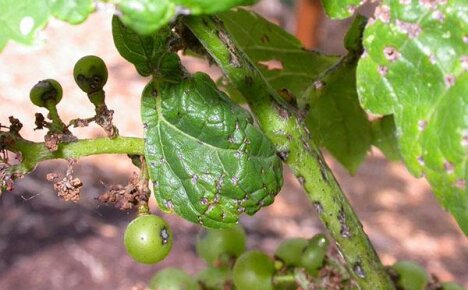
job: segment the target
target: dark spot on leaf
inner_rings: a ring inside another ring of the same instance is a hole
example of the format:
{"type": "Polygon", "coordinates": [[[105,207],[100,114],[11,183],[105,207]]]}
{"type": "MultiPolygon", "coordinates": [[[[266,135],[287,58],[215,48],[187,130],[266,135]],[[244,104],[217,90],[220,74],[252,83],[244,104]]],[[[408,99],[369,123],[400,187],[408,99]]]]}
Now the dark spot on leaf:
{"type": "Polygon", "coordinates": [[[289,152],[291,152],[287,149],[281,151],[280,152],[279,150],[278,155],[283,161],[287,161],[287,160],[289,156],[289,152]]]}
{"type": "Polygon", "coordinates": [[[443,22],[445,19],[445,15],[439,10],[435,10],[432,14],[432,18],[440,22],[443,22]]]}
{"type": "Polygon", "coordinates": [[[448,75],[444,77],[445,84],[448,88],[449,87],[453,86],[455,83],[455,76],[451,75],[448,75]]]}
{"type": "Polygon", "coordinates": [[[253,81],[252,77],[248,76],[247,75],[244,79],[244,81],[247,86],[251,86],[253,85],[253,81]]]}
{"type": "Polygon", "coordinates": [[[199,177],[197,175],[193,175],[191,179],[192,184],[196,184],[198,181],[199,177]]]}
{"type": "Polygon", "coordinates": [[[418,127],[419,131],[423,131],[427,126],[427,122],[428,124],[427,120],[419,120],[418,123],[418,127]]]}
{"type": "Polygon", "coordinates": [[[417,156],[417,160],[420,165],[423,166],[425,165],[425,162],[423,156],[419,156],[418,158],[417,156]]]}
{"type": "Polygon", "coordinates": [[[261,41],[263,43],[268,43],[270,40],[268,36],[269,35],[264,34],[263,36],[262,34],[261,41]]]}
{"type": "Polygon", "coordinates": [[[172,210],[174,207],[174,205],[172,201],[170,200],[166,200],[165,203],[165,205],[167,208],[172,210]]]}
{"type": "Polygon", "coordinates": [[[447,161],[445,161],[444,164],[444,170],[449,174],[455,173],[454,172],[454,168],[455,168],[453,164],[451,162],[447,161]]]}
{"type": "Polygon", "coordinates": [[[289,111],[285,108],[281,106],[278,105],[277,108],[278,113],[281,118],[284,119],[288,119],[291,115],[289,111]]]}
{"type": "Polygon", "coordinates": [[[380,75],[385,76],[388,72],[388,67],[381,65],[378,66],[378,71],[380,75]]]}
{"type": "Polygon", "coordinates": [[[387,59],[388,60],[392,62],[398,60],[400,57],[401,56],[399,52],[393,47],[385,47],[383,51],[384,55],[387,59]]]}
{"type": "Polygon", "coordinates": [[[416,38],[421,32],[421,28],[419,24],[415,23],[404,22],[399,20],[396,20],[396,25],[403,33],[407,34],[409,38],[416,38]]]}
{"type": "Polygon", "coordinates": [[[383,22],[384,23],[389,23],[391,14],[390,11],[390,7],[387,5],[380,5],[382,6],[378,6],[375,10],[375,18],[383,22]]]}
{"type": "Polygon", "coordinates": [[[314,82],[313,85],[314,89],[316,90],[320,90],[324,88],[325,86],[325,82],[321,81],[322,80],[318,80],[314,82]]]}
{"type": "Polygon", "coordinates": [[[296,104],[296,98],[292,92],[286,88],[283,88],[277,91],[280,96],[289,103],[292,104],[296,104]]]}

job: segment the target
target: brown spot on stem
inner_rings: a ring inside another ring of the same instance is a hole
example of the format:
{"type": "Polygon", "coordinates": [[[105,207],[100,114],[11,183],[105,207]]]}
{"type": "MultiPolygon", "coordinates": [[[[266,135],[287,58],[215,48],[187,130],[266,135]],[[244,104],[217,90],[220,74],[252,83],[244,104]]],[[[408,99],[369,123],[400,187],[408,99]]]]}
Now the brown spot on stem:
{"type": "Polygon", "coordinates": [[[319,201],[315,201],[314,200],[313,205],[319,215],[321,215],[322,214],[324,210],[322,205],[319,201]]]}
{"type": "Polygon", "coordinates": [[[299,182],[303,187],[306,182],[306,180],[303,176],[299,175],[298,174],[297,178],[299,182]]]}
{"type": "Polygon", "coordinates": [[[353,270],[357,277],[358,276],[360,278],[365,278],[365,274],[366,275],[364,270],[361,265],[360,262],[356,262],[353,266],[353,270]]]}

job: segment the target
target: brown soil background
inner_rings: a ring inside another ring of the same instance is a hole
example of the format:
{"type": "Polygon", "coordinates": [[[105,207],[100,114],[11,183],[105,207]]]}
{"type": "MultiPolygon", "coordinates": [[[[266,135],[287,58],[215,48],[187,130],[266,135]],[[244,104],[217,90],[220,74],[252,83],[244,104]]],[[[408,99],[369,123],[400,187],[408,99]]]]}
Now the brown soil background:
{"type": "MultiPolygon", "coordinates": [[[[0,290],[48,289],[130,289],[134,286],[147,282],[158,269],[169,266],[180,266],[193,275],[205,265],[195,255],[194,240],[199,228],[175,216],[166,216],[175,233],[174,247],[168,258],[158,265],[146,266],[135,263],[126,255],[122,240],[123,231],[133,215],[99,205],[94,199],[111,184],[124,183],[135,169],[125,157],[101,156],[80,159],[74,173],[85,182],[80,203],[67,203],[56,197],[51,184],[44,179],[48,172],[65,173],[65,161],[53,161],[42,164],[30,175],[18,182],[15,191],[3,195],[0,200],[0,290]]],[[[468,287],[468,239],[462,234],[449,214],[438,205],[426,181],[412,177],[401,163],[389,163],[374,149],[355,175],[351,176],[331,158],[327,159],[363,223],[383,262],[388,265],[402,259],[410,259],[418,262],[444,280],[454,280],[468,287]]],[[[114,48],[110,28],[111,11],[101,11],[91,16],[83,25],[73,26],[53,20],[41,35],[44,41],[33,47],[24,47],[11,42],[0,55],[0,122],[6,123],[10,115],[16,116],[26,125],[22,132],[28,138],[41,141],[41,132],[32,131],[34,112],[41,111],[29,102],[29,90],[39,79],[57,78],[65,90],[64,100],[58,107],[66,121],[74,118],[92,116],[93,108],[73,82],[72,71],[74,63],[82,56],[92,54],[101,56],[108,64],[110,76],[106,89],[109,107],[115,110],[115,122],[123,136],[142,136],[139,113],[139,95],[146,80],[138,76],[131,65],[121,59],[114,48]]],[[[272,253],[281,240],[288,237],[309,237],[323,229],[297,182],[285,169],[286,184],[273,205],[261,211],[253,217],[242,217],[242,223],[249,234],[249,248],[259,248],[272,253]]],[[[334,22],[324,19],[319,30],[319,50],[330,53],[342,53],[341,40],[349,21],[334,22]]],[[[273,0],[261,2],[256,9],[264,14],[277,19],[290,28],[294,22],[293,14],[273,0]]],[[[191,71],[204,70],[216,77],[220,73],[204,63],[186,58],[185,62],[191,71]]],[[[73,131],[81,137],[94,137],[103,135],[100,129],[92,127],[73,131]]]]}

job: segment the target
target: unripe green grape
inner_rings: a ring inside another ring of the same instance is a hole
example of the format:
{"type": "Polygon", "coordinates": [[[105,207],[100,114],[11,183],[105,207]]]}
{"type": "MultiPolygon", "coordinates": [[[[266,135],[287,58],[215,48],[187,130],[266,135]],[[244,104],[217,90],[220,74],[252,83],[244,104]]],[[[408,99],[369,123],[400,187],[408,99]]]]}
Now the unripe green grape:
{"type": "Polygon", "coordinates": [[[233,281],[237,290],[272,290],[273,288],[272,278],[275,271],[273,260],[264,253],[257,251],[249,251],[241,255],[236,262],[233,269],[233,281]]]}
{"type": "Polygon", "coordinates": [[[104,61],[100,58],[96,56],[92,55],[88,55],[78,60],[74,67],[73,74],[76,82],[81,90],[89,94],[102,90],[107,81],[108,77],[108,71],[104,61]]]}
{"type": "Polygon", "coordinates": [[[150,289],[155,290],[196,290],[200,289],[200,288],[196,281],[192,277],[182,270],[177,268],[165,268],[152,277],[149,283],[150,289]]]}
{"type": "Polygon", "coordinates": [[[285,265],[290,266],[299,266],[301,262],[302,253],[308,243],[307,239],[301,238],[290,238],[292,239],[287,239],[281,242],[277,249],[275,253],[275,257],[281,260],[285,265]]]}
{"type": "Polygon", "coordinates": [[[323,265],[325,257],[327,253],[327,249],[329,244],[327,238],[322,234],[318,234],[309,240],[307,245],[304,250],[301,257],[301,266],[305,268],[311,275],[315,276],[323,265]]]}
{"type": "Polygon", "coordinates": [[[235,258],[241,255],[245,251],[246,245],[246,240],[244,230],[239,226],[237,225],[227,229],[208,229],[204,230],[197,236],[196,247],[196,252],[201,257],[209,264],[214,266],[220,263],[225,262],[230,258],[235,258]]]}
{"type": "Polygon", "coordinates": [[[196,276],[197,281],[202,285],[204,290],[212,290],[225,289],[225,286],[231,278],[231,272],[229,268],[225,267],[220,268],[212,267],[208,267],[198,273],[196,276]]]}
{"type": "Polygon", "coordinates": [[[53,100],[54,104],[58,104],[62,98],[63,90],[59,82],[53,79],[40,80],[36,85],[34,85],[30,92],[30,99],[33,104],[37,106],[47,108],[47,103],[49,100],[53,100]]]}
{"type": "Polygon", "coordinates": [[[129,223],[124,234],[124,242],[127,252],[135,261],[146,264],[154,264],[164,259],[169,253],[172,246],[173,238],[172,232],[165,220],[157,216],[148,214],[144,214],[139,216],[129,223]]]}
{"type": "Polygon", "coordinates": [[[454,282],[445,282],[441,283],[441,290],[467,290],[464,287],[454,282]]]}
{"type": "Polygon", "coordinates": [[[423,267],[416,263],[411,261],[399,261],[391,267],[397,272],[399,276],[397,280],[397,285],[405,290],[420,290],[425,289],[429,281],[429,276],[423,267]]]}

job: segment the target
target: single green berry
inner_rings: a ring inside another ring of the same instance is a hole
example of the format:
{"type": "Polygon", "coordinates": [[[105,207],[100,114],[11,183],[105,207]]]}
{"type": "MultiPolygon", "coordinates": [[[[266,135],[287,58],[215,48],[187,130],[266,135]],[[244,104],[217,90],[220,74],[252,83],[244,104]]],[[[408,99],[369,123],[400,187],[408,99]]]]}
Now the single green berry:
{"type": "Polygon", "coordinates": [[[429,276],[423,267],[416,263],[411,261],[400,261],[395,263],[392,267],[398,275],[397,281],[397,285],[401,288],[405,290],[420,290],[425,289],[429,281],[429,276]]]}
{"type": "Polygon", "coordinates": [[[102,90],[107,81],[108,77],[108,71],[106,66],[103,60],[96,56],[92,55],[88,55],[78,60],[74,67],[73,74],[74,78],[80,89],[89,94],[102,90]]]}
{"type": "Polygon", "coordinates": [[[287,239],[281,242],[277,249],[275,253],[275,257],[283,262],[287,266],[300,266],[302,254],[304,250],[308,243],[307,239],[299,238],[290,238],[292,239],[287,239]]]}
{"type": "Polygon", "coordinates": [[[54,104],[58,104],[62,98],[63,90],[59,82],[53,79],[40,80],[36,85],[34,85],[30,92],[30,99],[33,104],[37,106],[47,108],[47,104],[49,100],[53,100],[54,104]]]}
{"type": "Polygon", "coordinates": [[[466,289],[462,286],[454,282],[444,282],[442,283],[441,284],[441,290],[464,290],[466,289]]]}
{"type": "Polygon", "coordinates": [[[239,226],[237,225],[227,229],[205,229],[197,236],[196,247],[197,254],[205,260],[209,264],[214,266],[225,263],[231,258],[236,258],[244,252],[246,247],[246,240],[244,230],[239,226]]]}
{"type": "Polygon", "coordinates": [[[228,285],[232,275],[230,269],[226,267],[217,268],[215,267],[208,267],[201,271],[195,276],[197,280],[204,290],[211,290],[226,289],[226,285],[228,285]]]}
{"type": "Polygon", "coordinates": [[[264,253],[257,251],[249,251],[241,255],[236,262],[233,269],[233,280],[234,284],[238,290],[272,290],[273,288],[272,278],[275,271],[273,260],[264,253]]]}
{"type": "Polygon", "coordinates": [[[200,288],[196,281],[189,275],[185,272],[177,268],[165,268],[152,277],[149,283],[150,289],[159,290],[196,290],[200,289],[200,288]]]}
{"type": "Polygon", "coordinates": [[[139,216],[129,223],[124,234],[124,244],[129,255],[138,262],[146,264],[154,264],[164,259],[169,253],[172,246],[173,238],[172,232],[165,220],[158,216],[147,214],[139,216]]]}
{"type": "Polygon", "coordinates": [[[308,271],[310,275],[315,276],[323,266],[329,243],[325,236],[322,234],[318,234],[309,240],[307,245],[303,251],[300,264],[303,267],[308,271]]]}

